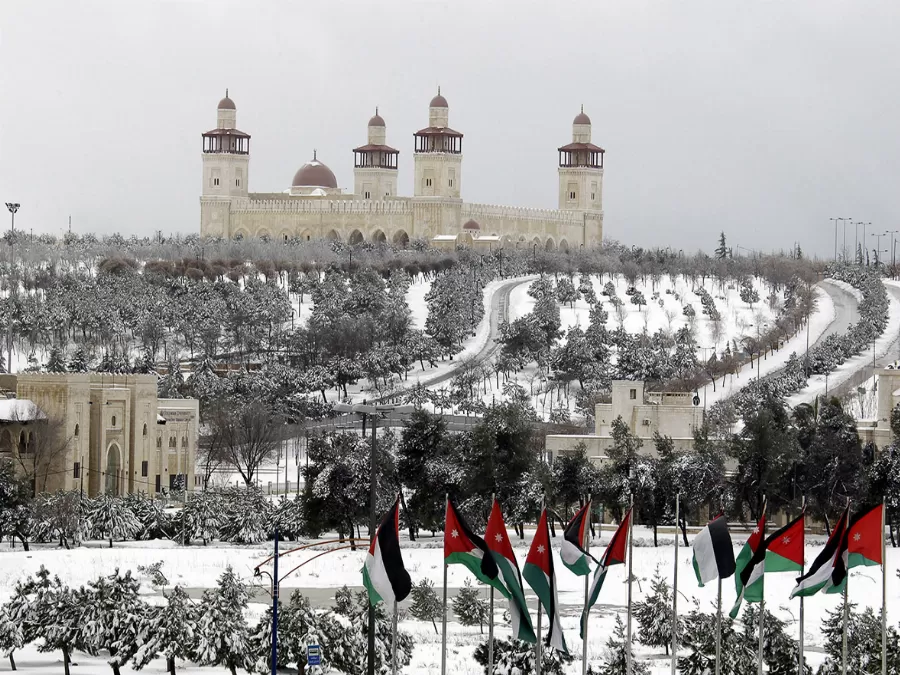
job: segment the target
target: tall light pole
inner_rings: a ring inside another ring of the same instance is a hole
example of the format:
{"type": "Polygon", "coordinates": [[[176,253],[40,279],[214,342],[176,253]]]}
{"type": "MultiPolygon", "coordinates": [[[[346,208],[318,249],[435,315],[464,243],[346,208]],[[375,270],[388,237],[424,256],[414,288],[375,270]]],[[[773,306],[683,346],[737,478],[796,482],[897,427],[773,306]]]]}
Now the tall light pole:
{"type": "Polygon", "coordinates": [[[856,258],[857,252],[859,249],[859,227],[860,221],[854,221],[855,229],[855,237],[854,254],[854,258],[856,258]]]}
{"type": "MultiPolygon", "coordinates": [[[[10,289],[12,294],[17,288],[17,281],[14,272],[14,258],[15,226],[15,215],[20,207],[20,203],[8,202],[5,204],[11,214],[11,230],[12,236],[10,240],[10,249],[11,285],[10,289]]],[[[10,314],[7,323],[7,353],[8,357],[7,366],[7,373],[12,373],[11,362],[12,322],[12,315],[10,314]]]]}
{"type": "Polygon", "coordinates": [[[829,222],[830,221],[834,222],[835,229],[834,238],[834,260],[837,261],[837,236],[838,222],[839,218],[829,218],[829,222]]]}
{"type": "MultiPolygon", "coordinates": [[[[369,478],[370,498],[369,510],[370,522],[370,544],[374,539],[377,526],[376,497],[376,435],[377,421],[379,417],[388,413],[409,413],[415,411],[415,406],[409,405],[374,405],[358,404],[354,405],[338,402],[333,405],[333,409],[337,412],[348,413],[356,413],[363,416],[363,425],[368,417],[371,421],[372,435],[370,449],[370,474],[369,478]]],[[[368,615],[368,638],[367,671],[368,675],[375,675],[375,609],[373,604],[369,602],[368,615]]]]}
{"type": "Polygon", "coordinates": [[[18,203],[6,202],[6,206],[10,212],[12,218],[11,229],[14,234],[15,231],[15,214],[19,209],[21,205],[18,203]]]}
{"type": "Polygon", "coordinates": [[[846,255],[846,222],[852,220],[852,218],[840,218],[843,222],[843,244],[842,253],[843,259],[846,263],[847,256],[846,255]]]}

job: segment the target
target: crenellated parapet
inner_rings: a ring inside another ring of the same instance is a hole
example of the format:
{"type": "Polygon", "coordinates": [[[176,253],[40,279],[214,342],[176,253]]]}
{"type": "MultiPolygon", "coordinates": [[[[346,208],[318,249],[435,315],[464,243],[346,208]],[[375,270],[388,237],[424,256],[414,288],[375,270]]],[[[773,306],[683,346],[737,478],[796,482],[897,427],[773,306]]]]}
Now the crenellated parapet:
{"type": "Polygon", "coordinates": [[[473,219],[477,221],[495,219],[519,221],[538,221],[553,222],[559,224],[582,224],[584,220],[582,212],[497,205],[470,203],[462,203],[462,215],[464,220],[473,219]]]}
{"type": "Polygon", "coordinates": [[[351,195],[347,198],[335,199],[298,199],[289,197],[283,198],[256,198],[252,197],[232,200],[231,213],[252,212],[268,212],[306,214],[328,214],[341,215],[345,214],[372,215],[380,215],[385,214],[403,216],[412,214],[412,206],[409,198],[397,198],[381,200],[363,200],[351,195]]]}

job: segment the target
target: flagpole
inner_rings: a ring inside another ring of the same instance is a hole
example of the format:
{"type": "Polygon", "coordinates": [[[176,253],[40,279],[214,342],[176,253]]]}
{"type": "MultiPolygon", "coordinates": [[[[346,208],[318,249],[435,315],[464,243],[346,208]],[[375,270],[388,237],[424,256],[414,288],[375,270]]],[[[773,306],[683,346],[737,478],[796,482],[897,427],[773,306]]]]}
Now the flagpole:
{"type": "MultiPolygon", "coordinates": [[[[585,614],[583,632],[582,675],[587,675],[588,616],[585,614]]],[[[587,521],[584,528],[585,535],[582,544],[585,551],[589,554],[590,542],[591,510],[591,495],[588,495],[588,504],[587,521]]],[[[589,597],[589,580],[590,574],[584,575],[584,607],[587,608],[589,597]]]]}
{"type": "Polygon", "coordinates": [[[887,675],[887,620],[886,616],[887,606],[887,573],[886,544],[884,531],[886,522],[886,503],[883,499],[882,510],[882,524],[881,528],[882,548],[882,572],[883,576],[882,603],[882,667],[881,669],[882,675],[887,675]]]}
{"type": "Polygon", "coordinates": [[[632,493],[630,502],[629,519],[628,546],[628,570],[627,605],[626,649],[626,671],[627,675],[632,675],[633,670],[632,657],[632,596],[633,542],[633,526],[634,518],[633,509],[634,501],[632,493]]]}
{"type": "MultiPolygon", "coordinates": [[[[804,675],[804,667],[805,663],[804,654],[804,596],[800,595],[800,602],[799,625],[800,632],[799,637],[799,671],[800,675],[804,675]]],[[[802,500],[802,508],[801,513],[804,519],[804,539],[802,551],[801,566],[801,577],[805,570],[805,515],[806,497],[804,496],[802,500]]]]}
{"type": "Polygon", "coordinates": [[[542,608],[540,598],[538,598],[537,608],[537,629],[536,633],[537,637],[535,649],[536,649],[536,654],[535,671],[536,675],[541,675],[542,657],[541,631],[542,615],[542,608]]]}
{"type": "MultiPolygon", "coordinates": [[[[441,675],[446,675],[446,657],[447,635],[447,588],[448,566],[444,557],[443,572],[442,626],[441,664],[441,675]]],[[[449,507],[449,494],[445,494],[445,523],[449,507]]]]}
{"type": "Polygon", "coordinates": [[[392,675],[397,675],[397,634],[398,612],[398,606],[395,598],[393,605],[392,630],[392,655],[391,659],[392,665],[392,675]]]}
{"type": "Polygon", "coordinates": [[[716,627],[716,654],[715,675],[721,675],[721,639],[722,617],[722,608],[721,604],[722,598],[722,580],[720,575],[717,580],[717,604],[716,627]]]}
{"type": "MultiPolygon", "coordinates": [[[[493,669],[494,647],[493,643],[494,639],[494,587],[490,585],[489,625],[488,648],[488,674],[493,675],[493,669]]],[[[496,494],[492,493],[491,509],[496,501],[496,494]]]]}
{"type": "MultiPolygon", "coordinates": [[[[843,595],[843,615],[842,638],[842,666],[841,671],[842,675],[847,675],[847,654],[848,644],[847,646],[848,637],[847,628],[849,620],[849,614],[848,591],[850,574],[849,567],[845,570],[844,590],[843,595]]],[[[847,502],[847,509],[846,514],[847,522],[845,526],[844,536],[846,537],[849,526],[849,510],[850,500],[848,497],[847,502]]]]}
{"type": "MultiPolygon", "coordinates": [[[[763,568],[763,586],[760,601],[759,609],[758,630],[759,634],[758,638],[758,675],[763,675],[764,671],[764,628],[765,606],[764,592],[765,592],[764,576],[765,570],[765,558],[762,562],[763,568]]],[[[766,520],[765,520],[767,501],[765,495],[763,498],[763,521],[764,525],[761,534],[760,546],[764,545],[766,533],[765,526],[766,520]]]]}
{"type": "Polygon", "coordinates": [[[677,588],[678,580],[678,561],[680,510],[680,493],[676,493],[675,520],[675,549],[673,575],[672,627],[671,646],[671,675],[676,675],[677,661],[676,655],[678,644],[677,628],[678,624],[677,601],[678,592],[677,588]]]}

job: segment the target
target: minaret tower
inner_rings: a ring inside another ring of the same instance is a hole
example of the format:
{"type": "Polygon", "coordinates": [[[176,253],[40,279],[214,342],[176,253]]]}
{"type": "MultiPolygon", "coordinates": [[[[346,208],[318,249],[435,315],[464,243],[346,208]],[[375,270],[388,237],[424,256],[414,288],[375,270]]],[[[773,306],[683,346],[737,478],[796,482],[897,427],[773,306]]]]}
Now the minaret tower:
{"type": "Polygon", "coordinates": [[[564,210],[573,210],[590,212],[602,222],[602,185],[605,150],[591,142],[591,119],[585,114],[582,106],[581,112],[574,118],[572,142],[559,148],[559,209],[564,210]]]}
{"type": "Polygon", "coordinates": [[[206,198],[227,197],[246,197],[248,193],[248,178],[250,135],[236,129],[236,107],[226,90],[226,96],[218,103],[216,128],[203,134],[203,174],[202,197],[206,198]]]}
{"type": "Polygon", "coordinates": [[[379,114],[376,106],[375,115],[368,121],[368,137],[366,145],[354,148],[354,194],[366,199],[379,199],[396,196],[399,151],[386,144],[386,129],[384,120],[379,114]]]}
{"type": "Polygon", "coordinates": [[[442,96],[438,87],[438,94],[431,100],[429,108],[429,126],[414,133],[415,145],[414,163],[415,171],[414,197],[438,197],[459,199],[461,191],[462,134],[448,127],[449,113],[447,100],[442,96]]]}

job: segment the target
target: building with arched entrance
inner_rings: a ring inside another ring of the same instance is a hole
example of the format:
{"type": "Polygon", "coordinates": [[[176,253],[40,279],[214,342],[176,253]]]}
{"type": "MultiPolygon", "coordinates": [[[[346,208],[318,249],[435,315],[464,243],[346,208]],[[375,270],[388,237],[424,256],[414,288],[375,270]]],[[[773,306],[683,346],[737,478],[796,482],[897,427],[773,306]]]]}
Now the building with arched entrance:
{"type": "MultiPolygon", "coordinates": [[[[20,373],[12,375],[0,375],[0,388],[16,395],[16,401],[28,400],[57,427],[59,452],[47,460],[47,481],[38,485],[38,491],[83,490],[89,497],[103,493],[117,495],[139,492],[154,494],[177,487],[193,490],[196,482],[194,474],[199,430],[199,402],[194,399],[161,399],[157,397],[157,375],[90,373],[20,373]]],[[[0,420],[0,454],[27,451],[29,428],[22,422],[5,424],[0,420]],[[26,434],[26,441],[17,443],[12,435],[5,439],[11,432],[26,434]],[[5,447],[16,442],[16,447],[5,447]]],[[[4,409],[0,404],[0,418],[4,409]]]]}
{"type": "Polygon", "coordinates": [[[355,244],[366,242],[406,245],[411,239],[432,239],[463,235],[457,244],[473,243],[482,237],[493,237],[498,246],[532,247],[535,242],[548,251],[599,245],[603,235],[603,209],[602,194],[605,150],[592,143],[591,119],[582,110],[572,121],[572,141],[558,148],[558,200],[556,209],[537,209],[466,202],[462,199],[463,133],[449,126],[449,102],[439,91],[429,104],[428,125],[414,133],[413,159],[414,191],[411,197],[397,195],[401,151],[388,145],[386,121],[378,112],[368,121],[366,143],[354,148],[354,184],[352,192],[342,191],[333,172],[312,152],[312,159],[298,168],[289,187],[276,192],[249,192],[250,135],[237,129],[235,102],[227,95],[218,103],[216,127],[202,135],[201,235],[210,237],[241,238],[254,237],[283,240],[331,239],[355,244]]]}

